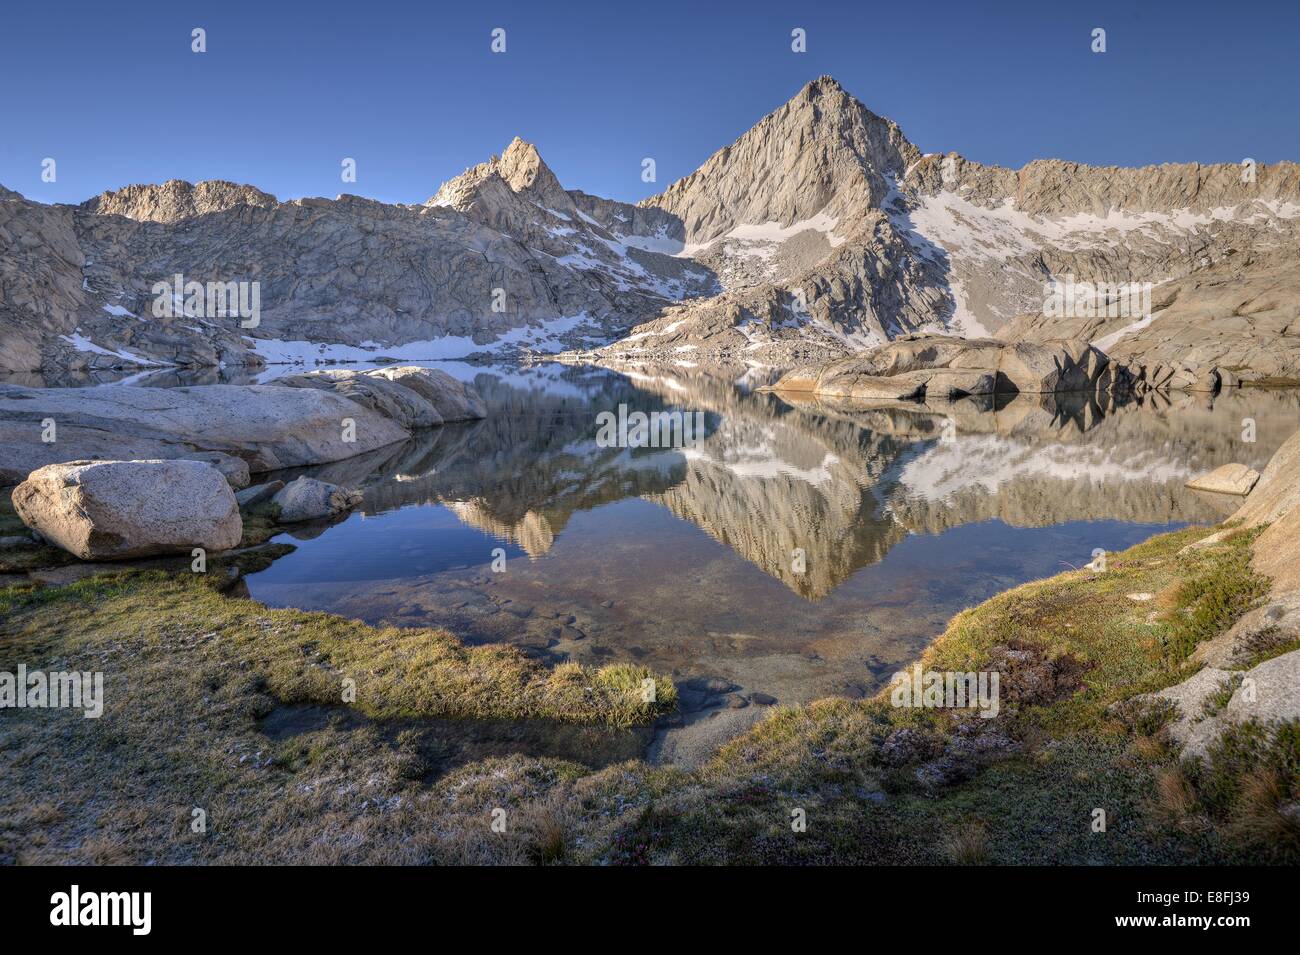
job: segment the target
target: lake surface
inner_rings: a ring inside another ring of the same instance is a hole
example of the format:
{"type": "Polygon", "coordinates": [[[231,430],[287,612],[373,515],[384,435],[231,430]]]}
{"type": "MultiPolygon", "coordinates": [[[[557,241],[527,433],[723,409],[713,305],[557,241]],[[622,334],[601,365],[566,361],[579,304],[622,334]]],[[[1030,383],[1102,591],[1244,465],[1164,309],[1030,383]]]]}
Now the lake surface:
{"type": "Polygon", "coordinates": [[[324,610],[371,622],[445,627],[468,641],[511,642],[546,660],[637,661],[673,675],[683,689],[685,719],[739,729],[763,707],[727,708],[729,689],[794,704],[830,694],[869,695],[918,656],[953,614],[1015,585],[1087,563],[1097,547],[1112,552],[1187,523],[1217,523],[1239,502],[1185,490],[1188,478],[1233,460],[1260,468],[1300,423],[1300,398],[1293,392],[1253,391],[1149,400],[1104,414],[1092,401],[1021,396],[1003,405],[865,407],[795,402],[752,389],[755,373],[720,376],[689,367],[626,373],[549,364],[514,369],[430,362],[475,385],[490,405],[487,420],[443,427],[356,459],[297,471],[365,490],[365,505],[335,524],[299,526],[278,538],[298,549],[247,580],[252,597],[272,605],[324,610]],[[684,448],[602,447],[598,414],[626,410],[703,412],[704,437],[684,448]],[[1255,441],[1243,440],[1244,420],[1254,420],[1255,441]]]}

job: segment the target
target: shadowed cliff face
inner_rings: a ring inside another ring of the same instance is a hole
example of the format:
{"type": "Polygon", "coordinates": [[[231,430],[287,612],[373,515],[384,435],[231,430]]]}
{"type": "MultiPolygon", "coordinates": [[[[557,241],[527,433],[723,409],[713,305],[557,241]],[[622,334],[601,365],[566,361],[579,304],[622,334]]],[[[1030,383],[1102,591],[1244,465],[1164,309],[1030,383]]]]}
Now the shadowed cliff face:
{"type": "Polygon", "coordinates": [[[1239,391],[1220,396],[1179,396],[1173,404],[1160,396],[1103,411],[1092,399],[1078,396],[1022,396],[996,404],[968,401],[940,405],[813,401],[793,405],[769,393],[749,393],[732,380],[697,368],[623,368],[622,372],[548,365],[502,373],[462,368],[495,411],[486,420],[439,430],[406,443],[313,471],[326,480],[365,487],[367,512],[379,514],[415,504],[444,504],[464,523],[538,557],[550,552],[575,515],[634,497],[661,506],[808,600],[822,600],[862,567],[877,563],[908,534],[938,534],[955,527],[994,520],[1016,527],[1043,527],[1076,521],[1121,521],[1140,525],[1220,521],[1234,504],[1185,489],[1188,479],[1230,461],[1261,467],[1300,418],[1300,398],[1291,392],[1239,391]],[[702,411],[706,427],[700,440],[681,448],[601,447],[596,416],[621,406],[648,411],[702,411]],[[1255,442],[1243,441],[1243,421],[1254,420],[1255,442]]]}

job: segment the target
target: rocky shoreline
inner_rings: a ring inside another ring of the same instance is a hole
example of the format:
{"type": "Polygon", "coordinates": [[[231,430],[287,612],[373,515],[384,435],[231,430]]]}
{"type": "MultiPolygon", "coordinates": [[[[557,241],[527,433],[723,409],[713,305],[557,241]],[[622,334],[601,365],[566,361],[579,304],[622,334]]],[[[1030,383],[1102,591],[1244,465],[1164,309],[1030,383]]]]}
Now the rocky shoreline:
{"type": "Polygon", "coordinates": [[[343,460],[410,437],[412,429],[484,417],[483,401],[471,389],[440,371],[400,365],[371,371],[325,370],[307,372],[263,385],[205,385],[162,389],[112,385],[83,388],[29,388],[0,384],[0,485],[16,484],[40,466],[76,460],[193,458],[228,466],[231,459],[243,461],[251,473],[343,460]]]}
{"type": "Polygon", "coordinates": [[[1130,366],[1110,360],[1101,350],[1081,339],[1038,342],[932,336],[909,336],[839,359],[790,371],[767,388],[776,392],[809,393],[820,397],[896,401],[954,401],[967,397],[992,395],[1082,393],[1095,394],[1100,401],[1158,390],[1180,390],[1213,394],[1241,385],[1237,375],[1225,368],[1184,363],[1176,365],[1130,366]]]}
{"type": "Polygon", "coordinates": [[[485,404],[473,389],[436,370],[407,365],[366,372],[335,370],[302,373],[264,386],[215,385],[168,390],[110,386],[105,389],[28,389],[0,385],[0,485],[16,484],[11,497],[16,513],[32,534],[32,544],[52,544],[86,562],[233,550],[246,537],[241,508],[283,525],[330,518],[361,503],[356,491],[306,477],[249,486],[254,473],[341,461],[411,438],[414,431],[486,416],[485,404]]]}

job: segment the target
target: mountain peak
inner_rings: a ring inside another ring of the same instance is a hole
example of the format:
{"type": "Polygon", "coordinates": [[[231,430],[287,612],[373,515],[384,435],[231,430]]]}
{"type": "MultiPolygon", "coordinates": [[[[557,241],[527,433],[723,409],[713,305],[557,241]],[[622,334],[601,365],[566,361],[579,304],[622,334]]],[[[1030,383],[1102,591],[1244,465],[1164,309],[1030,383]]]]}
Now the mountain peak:
{"type": "Polygon", "coordinates": [[[563,190],[556,177],[542,159],[535,145],[516,136],[496,163],[496,171],[515,192],[534,190],[545,194],[563,190]]]}
{"type": "Polygon", "coordinates": [[[823,213],[831,219],[855,218],[880,205],[890,191],[890,177],[898,177],[921,155],[894,123],[875,114],[844,90],[834,78],[824,74],[806,84],[800,91],[731,144],[715,153],[695,173],[670,185],[664,193],[643,201],[642,205],[660,207],[678,216],[684,222],[688,243],[708,243],[738,227],[777,224],[785,228],[823,213]]]}
{"type": "Polygon", "coordinates": [[[806,83],[798,95],[806,98],[810,98],[815,95],[836,94],[848,96],[847,92],[836,79],[828,74],[824,74],[806,83]]]}
{"type": "Polygon", "coordinates": [[[464,211],[493,180],[499,180],[497,188],[504,184],[511,193],[520,194],[542,205],[552,204],[569,205],[571,200],[554,174],[542,159],[536,146],[516,136],[500,156],[494,155],[487,161],[470,168],[460,175],[442,184],[437,193],[425,204],[430,205],[452,206],[464,211]]]}

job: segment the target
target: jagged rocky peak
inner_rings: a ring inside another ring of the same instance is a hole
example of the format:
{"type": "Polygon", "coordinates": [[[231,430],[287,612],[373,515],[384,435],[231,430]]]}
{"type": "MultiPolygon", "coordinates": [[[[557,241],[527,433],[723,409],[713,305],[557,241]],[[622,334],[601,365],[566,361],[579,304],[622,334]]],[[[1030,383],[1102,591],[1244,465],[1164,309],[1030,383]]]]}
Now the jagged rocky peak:
{"type": "Polygon", "coordinates": [[[828,232],[833,220],[841,228],[870,209],[879,207],[890,191],[892,178],[900,177],[922,155],[894,123],[871,112],[827,75],[806,84],[793,98],[759,122],[735,142],[712,155],[695,173],[671,185],[666,191],[640,203],[666,210],[683,219],[688,243],[705,245],[742,227],[788,227],[808,221],[828,232]]]}
{"type": "Polygon", "coordinates": [[[546,209],[569,214],[573,209],[573,200],[563,188],[558,179],[542,159],[536,146],[516,136],[501,156],[493,155],[488,161],[469,168],[462,174],[444,183],[426,205],[449,206],[465,212],[485,198],[502,198],[507,191],[546,209]]]}
{"type": "Polygon", "coordinates": [[[193,184],[183,180],[173,179],[160,184],[137,184],[104,193],[83,203],[81,208],[92,213],[104,215],[118,215],[140,221],[172,222],[204,214],[225,211],[241,204],[267,208],[274,207],[279,202],[275,197],[252,186],[219,180],[201,181],[193,184]]]}
{"type": "Polygon", "coordinates": [[[564,191],[555,175],[543,161],[535,145],[527,142],[516,136],[497,162],[500,175],[515,192],[530,191],[542,197],[552,197],[564,191]]]}

